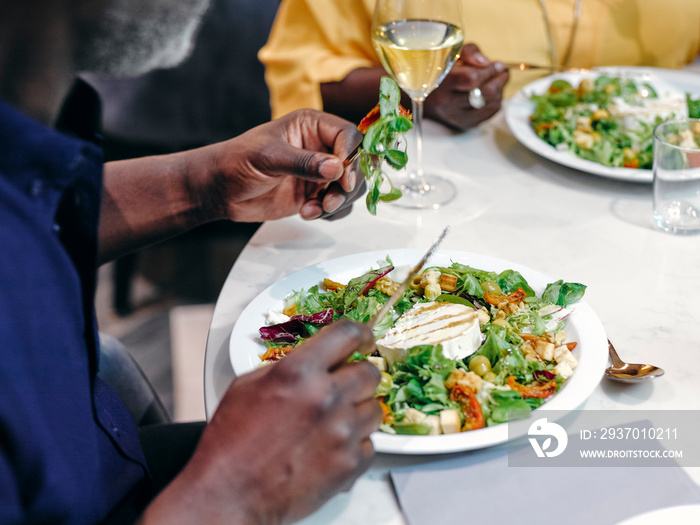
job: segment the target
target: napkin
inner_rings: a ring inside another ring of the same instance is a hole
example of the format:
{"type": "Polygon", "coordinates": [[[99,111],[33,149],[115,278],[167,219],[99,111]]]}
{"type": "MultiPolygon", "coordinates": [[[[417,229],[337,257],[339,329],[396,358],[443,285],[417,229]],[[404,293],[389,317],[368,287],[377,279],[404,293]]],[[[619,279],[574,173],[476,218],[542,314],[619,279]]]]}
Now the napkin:
{"type": "Polygon", "coordinates": [[[497,524],[519,525],[523,524],[564,523],[568,525],[615,524],[633,515],[661,508],[700,503],[700,489],[680,466],[660,467],[508,467],[508,446],[501,446],[469,453],[448,459],[407,467],[392,469],[390,474],[402,511],[410,525],[497,524]]]}

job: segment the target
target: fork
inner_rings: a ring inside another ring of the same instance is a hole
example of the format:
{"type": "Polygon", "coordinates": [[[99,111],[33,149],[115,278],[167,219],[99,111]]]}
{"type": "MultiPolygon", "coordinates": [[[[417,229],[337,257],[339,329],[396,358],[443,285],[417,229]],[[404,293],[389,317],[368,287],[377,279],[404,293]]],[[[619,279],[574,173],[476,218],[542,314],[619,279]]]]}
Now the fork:
{"type": "Polygon", "coordinates": [[[521,71],[530,70],[542,70],[554,72],[573,71],[577,71],[581,72],[590,71],[590,68],[577,68],[560,66],[550,65],[541,65],[522,62],[502,62],[507,68],[512,69],[516,69],[521,71]]]}

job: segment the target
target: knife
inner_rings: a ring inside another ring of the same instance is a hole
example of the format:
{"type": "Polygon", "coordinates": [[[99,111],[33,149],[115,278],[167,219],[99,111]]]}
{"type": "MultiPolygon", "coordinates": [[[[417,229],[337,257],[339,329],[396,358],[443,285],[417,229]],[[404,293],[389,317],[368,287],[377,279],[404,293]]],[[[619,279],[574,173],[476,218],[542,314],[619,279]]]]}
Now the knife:
{"type": "Polygon", "coordinates": [[[400,284],[398,288],[389,298],[377,314],[370,320],[369,324],[372,328],[382,321],[382,320],[393,307],[398,300],[403,294],[415,277],[418,276],[423,267],[428,260],[434,253],[445,237],[451,228],[448,224],[443,230],[439,237],[423,256],[417,264],[413,267],[404,281],[400,284]]]}

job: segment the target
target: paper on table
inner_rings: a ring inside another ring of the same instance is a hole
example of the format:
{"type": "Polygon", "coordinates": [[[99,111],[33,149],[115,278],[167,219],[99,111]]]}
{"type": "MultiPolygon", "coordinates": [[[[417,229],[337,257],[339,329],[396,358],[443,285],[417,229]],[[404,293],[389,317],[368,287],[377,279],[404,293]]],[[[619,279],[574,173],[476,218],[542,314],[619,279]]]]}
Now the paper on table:
{"type": "Polygon", "coordinates": [[[584,467],[568,468],[546,467],[508,467],[508,445],[501,446],[469,453],[459,457],[414,466],[392,469],[390,473],[401,508],[410,525],[516,523],[520,524],[541,523],[553,520],[569,525],[616,524],[633,515],[667,507],[700,503],[700,489],[681,467],[584,467]]]}

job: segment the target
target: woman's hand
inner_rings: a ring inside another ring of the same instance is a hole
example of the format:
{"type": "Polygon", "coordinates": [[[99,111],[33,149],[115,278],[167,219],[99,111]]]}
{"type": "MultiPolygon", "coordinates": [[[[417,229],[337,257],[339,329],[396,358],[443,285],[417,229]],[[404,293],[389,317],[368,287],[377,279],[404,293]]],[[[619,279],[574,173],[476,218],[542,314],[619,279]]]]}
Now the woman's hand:
{"type": "Polygon", "coordinates": [[[279,119],[259,126],[233,139],[192,152],[194,163],[203,163],[209,168],[204,179],[206,183],[198,188],[204,202],[208,204],[216,218],[227,218],[244,222],[258,222],[277,219],[298,213],[306,220],[348,212],[352,203],[364,190],[364,177],[352,166],[344,170],[343,161],[363,139],[353,124],[333,115],[312,110],[299,110],[279,119]]]}
{"type": "Polygon", "coordinates": [[[214,517],[225,517],[229,523],[286,523],[309,514],[338,492],[349,488],[356,478],[368,468],[374,453],[369,434],[379,426],[382,411],[374,393],[380,378],[380,372],[369,361],[348,363],[348,358],[355,350],[372,351],[374,344],[371,329],[363,324],[340,321],[326,327],[282,360],[239,377],[232,383],[207,427],[191,460],[180,475],[162,493],[145,515],[144,523],[168,517],[164,513],[173,513],[180,518],[175,522],[218,522],[214,517]]]}
{"type": "Polygon", "coordinates": [[[425,116],[442,123],[456,130],[462,131],[475,126],[491,117],[500,109],[504,87],[509,77],[508,71],[502,63],[489,61],[474,44],[468,44],[463,47],[460,58],[438,88],[426,98],[424,109],[425,116]],[[480,108],[474,108],[469,102],[469,92],[478,87],[481,91],[486,105],[480,108]]]}

